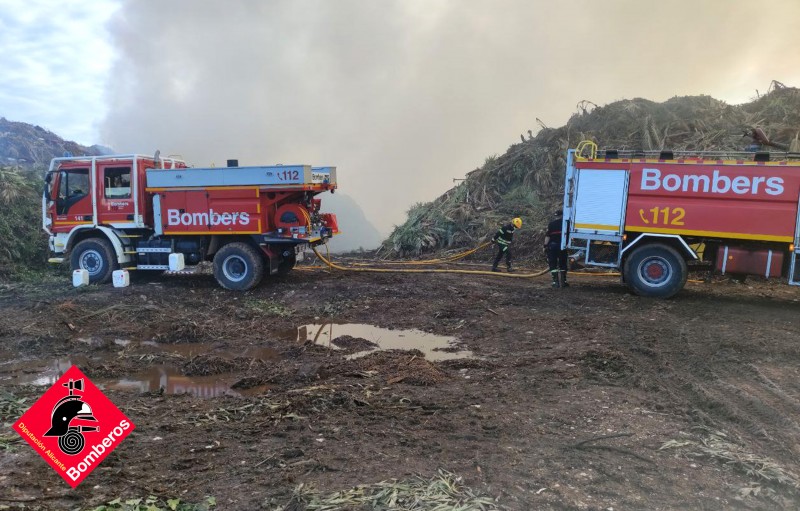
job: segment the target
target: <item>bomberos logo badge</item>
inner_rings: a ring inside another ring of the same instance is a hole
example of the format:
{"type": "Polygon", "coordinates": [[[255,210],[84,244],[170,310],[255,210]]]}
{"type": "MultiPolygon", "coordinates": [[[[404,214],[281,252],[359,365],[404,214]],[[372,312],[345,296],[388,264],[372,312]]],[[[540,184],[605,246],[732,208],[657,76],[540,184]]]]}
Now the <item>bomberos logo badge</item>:
{"type": "Polygon", "coordinates": [[[14,430],[38,452],[73,488],[77,487],[90,472],[134,430],[134,425],[77,367],[73,366],[13,425],[14,430]]]}

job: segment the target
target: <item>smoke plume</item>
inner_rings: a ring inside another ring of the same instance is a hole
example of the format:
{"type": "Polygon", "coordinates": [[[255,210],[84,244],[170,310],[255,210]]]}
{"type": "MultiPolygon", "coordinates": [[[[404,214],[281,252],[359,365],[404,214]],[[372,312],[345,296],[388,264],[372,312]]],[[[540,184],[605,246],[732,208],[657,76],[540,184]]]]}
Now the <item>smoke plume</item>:
{"type": "MultiPolygon", "coordinates": [[[[600,104],[635,96],[661,101],[675,95],[708,94],[730,101],[744,101],[774,78],[792,85],[800,82],[800,56],[794,20],[800,19],[800,3],[795,0],[752,2],[730,0],[725,2],[610,0],[539,1],[535,0],[271,0],[169,0],[126,2],[110,24],[117,56],[108,89],[109,113],[103,125],[103,142],[124,151],[178,153],[197,165],[223,164],[226,158],[238,158],[242,164],[300,163],[337,165],[341,191],[353,197],[382,233],[401,220],[411,203],[432,199],[490,155],[502,152],[524,132],[537,129],[536,118],[554,127],[564,123],[582,98],[600,104]]],[[[359,226],[341,226],[348,232],[359,226]]]]}

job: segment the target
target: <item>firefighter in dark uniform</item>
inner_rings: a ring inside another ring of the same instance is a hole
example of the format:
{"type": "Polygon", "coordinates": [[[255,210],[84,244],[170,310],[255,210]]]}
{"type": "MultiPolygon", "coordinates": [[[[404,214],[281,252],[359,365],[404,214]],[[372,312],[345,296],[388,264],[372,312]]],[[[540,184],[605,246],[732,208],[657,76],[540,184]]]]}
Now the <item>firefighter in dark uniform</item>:
{"type": "Polygon", "coordinates": [[[563,212],[560,210],[554,213],[554,218],[548,225],[544,245],[551,275],[553,282],[551,286],[555,288],[564,287],[568,287],[567,278],[568,263],[567,250],[561,250],[563,216],[563,212]]]}
{"type": "Polygon", "coordinates": [[[497,273],[499,264],[504,255],[508,273],[513,271],[511,263],[512,256],[510,247],[512,243],[514,231],[522,226],[522,222],[521,218],[514,218],[510,224],[500,227],[493,237],[492,242],[497,244],[498,251],[493,264],[492,271],[497,273]]]}

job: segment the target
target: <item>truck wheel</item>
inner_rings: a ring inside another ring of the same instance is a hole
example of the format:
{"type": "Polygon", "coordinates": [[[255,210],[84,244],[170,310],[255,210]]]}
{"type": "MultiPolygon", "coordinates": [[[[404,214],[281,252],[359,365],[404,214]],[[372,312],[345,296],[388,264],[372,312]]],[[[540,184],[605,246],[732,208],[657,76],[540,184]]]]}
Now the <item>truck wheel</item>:
{"type": "Polygon", "coordinates": [[[675,249],[663,244],[649,244],[638,247],[627,259],[624,266],[624,274],[626,282],[637,295],[649,297],[667,298],[674,295],[684,287],[688,274],[686,262],[675,249]]]}
{"type": "Polygon", "coordinates": [[[89,271],[89,283],[106,283],[110,281],[112,276],[113,271],[119,267],[114,251],[111,245],[107,240],[98,238],[91,238],[78,242],[72,250],[70,261],[72,270],[83,269],[89,271]]]}
{"type": "Polygon", "coordinates": [[[243,291],[251,289],[260,283],[264,275],[264,261],[260,253],[254,248],[246,243],[234,242],[224,246],[214,255],[213,268],[214,275],[219,284],[225,289],[243,291]]]}
{"type": "Polygon", "coordinates": [[[295,267],[296,263],[296,255],[293,251],[289,256],[283,256],[278,266],[276,275],[282,277],[288,275],[293,268],[295,267]]]}

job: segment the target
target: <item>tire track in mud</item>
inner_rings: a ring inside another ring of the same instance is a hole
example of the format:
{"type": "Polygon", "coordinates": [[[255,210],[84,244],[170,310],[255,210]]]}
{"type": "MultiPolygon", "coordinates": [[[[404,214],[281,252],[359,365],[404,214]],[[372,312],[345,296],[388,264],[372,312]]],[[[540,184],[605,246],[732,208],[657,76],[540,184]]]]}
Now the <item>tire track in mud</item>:
{"type": "Polygon", "coordinates": [[[786,383],[780,385],[764,374],[762,370],[755,365],[751,364],[752,369],[754,370],[757,376],[763,383],[771,393],[786,402],[794,408],[800,417],[800,383],[800,372],[796,366],[791,368],[783,368],[789,372],[794,372],[793,379],[786,383]],[[793,388],[792,395],[785,388],[793,388]],[[795,384],[791,385],[792,381],[795,384]]]}
{"type": "Polygon", "coordinates": [[[795,345],[791,328],[785,328],[786,311],[768,304],[738,303],[728,300],[721,304],[704,301],[686,300],[678,303],[670,303],[651,325],[633,324],[617,330],[620,346],[633,359],[643,387],[659,394],[665,393],[671,406],[685,412],[691,421],[735,433],[754,452],[760,452],[795,467],[800,452],[800,422],[800,401],[797,397],[797,368],[800,363],[800,350],[795,345]]]}

